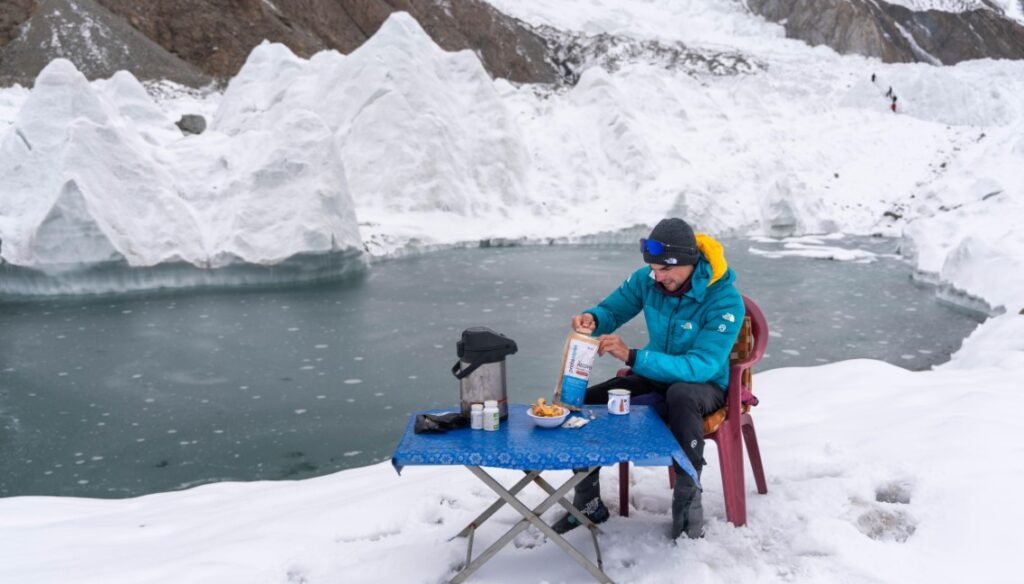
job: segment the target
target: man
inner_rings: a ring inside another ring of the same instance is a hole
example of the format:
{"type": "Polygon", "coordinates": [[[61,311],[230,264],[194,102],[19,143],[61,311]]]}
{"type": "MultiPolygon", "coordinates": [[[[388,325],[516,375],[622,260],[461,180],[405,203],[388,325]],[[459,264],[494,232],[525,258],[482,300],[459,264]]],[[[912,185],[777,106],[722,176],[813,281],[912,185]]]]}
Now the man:
{"type": "MultiPolygon", "coordinates": [[[[745,313],[741,294],[732,286],[736,276],[727,264],[721,244],[704,234],[696,235],[684,220],[670,217],[659,222],[647,239],[641,239],[641,252],[647,265],[632,273],[605,301],[572,318],[573,329],[599,337],[598,355],[610,355],[631,367],[631,373],[588,388],[585,398],[587,404],[606,404],[610,388],[630,389],[633,396],[656,392],[666,398],[669,427],[699,475],[703,464],[703,418],[724,406],[729,379],[729,354],[737,338],[745,313]],[[611,334],[643,310],[651,341],[642,349],[629,348],[619,335],[611,334]]],[[[676,464],[676,484],[673,494],[671,536],[701,537],[704,529],[700,487],[676,464]]],[[[597,524],[606,520],[610,514],[600,498],[599,477],[597,470],[576,487],[573,504],[597,524]]],[[[553,526],[561,534],[580,524],[568,513],[553,526]]]]}

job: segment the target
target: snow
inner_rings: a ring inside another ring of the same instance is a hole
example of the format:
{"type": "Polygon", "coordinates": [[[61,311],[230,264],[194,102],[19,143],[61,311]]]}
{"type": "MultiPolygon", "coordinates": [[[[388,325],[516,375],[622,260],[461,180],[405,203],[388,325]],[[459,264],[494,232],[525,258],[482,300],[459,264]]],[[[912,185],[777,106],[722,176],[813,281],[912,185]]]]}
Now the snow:
{"type": "MultiPolygon", "coordinates": [[[[918,374],[876,361],[855,360],[808,368],[777,369],[756,374],[762,405],[754,411],[769,478],[768,495],[756,495],[748,474],[748,525],[740,530],[725,522],[717,459],[709,446],[705,506],[710,517],[706,539],[673,544],[666,536],[671,494],[664,469],[633,469],[631,518],[617,517],[617,473],[602,473],[602,490],[614,513],[600,540],[609,575],[619,582],[713,582],[746,581],[850,582],[960,581],[978,576],[994,582],[1011,581],[1016,526],[1024,519],[1024,509],[1015,504],[1014,478],[1024,475],[1024,464],[1016,454],[1024,445],[1020,432],[992,418],[992,412],[1017,408],[1016,378],[1024,368],[1024,317],[1006,314],[981,327],[949,364],[918,374]]],[[[465,540],[447,541],[495,498],[470,473],[456,467],[408,467],[399,477],[387,462],[302,481],[223,483],[120,501],[30,497],[0,499],[0,576],[5,581],[103,583],[156,582],[435,582],[448,579],[465,554],[465,540]]],[[[529,531],[496,556],[472,581],[503,583],[514,573],[517,581],[588,582],[589,576],[538,534],[529,531]]],[[[478,550],[510,526],[517,516],[507,508],[485,525],[475,539],[478,550]]],[[[590,555],[586,533],[572,533],[569,540],[590,555]]],[[[527,503],[539,503],[540,490],[525,490],[527,503]]],[[[518,477],[514,472],[494,471],[508,485],[518,477]]]]}
{"type": "Polygon", "coordinates": [[[974,10],[989,10],[994,8],[1009,18],[1024,24],[1024,5],[1018,0],[882,0],[887,4],[903,6],[915,11],[932,10],[957,13],[974,10]]]}
{"type": "Polygon", "coordinates": [[[918,11],[933,10],[958,13],[973,10],[985,9],[989,8],[983,0],[883,0],[887,4],[903,6],[912,10],[918,11]]]}
{"type": "MultiPolygon", "coordinates": [[[[630,63],[613,72],[589,68],[574,88],[553,90],[490,80],[472,52],[441,52],[407,16],[395,16],[363,47],[347,56],[328,52],[303,60],[275,43],[259,46],[223,95],[145,89],[126,73],[91,85],[64,60],[51,63],[31,91],[18,87],[0,90],[0,235],[4,262],[55,272],[109,261],[151,267],[176,262],[203,267],[279,263],[297,254],[363,249],[380,258],[497,238],[537,241],[629,238],[668,213],[681,214],[705,232],[759,235],[766,252],[869,262],[873,256],[829,245],[843,233],[897,235],[919,278],[939,284],[941,294],[955,302],[984,301],[992,313],[947,364],[917,374],[882,362],[860,360],[758,372],[756,421],[769,479],[769,495],[757,496],[748,475],[748,525],[739,530],[726,523],[714,447],[705,473],[708,537],[676,544],[666,538],[671,495],[663,469],[633,469],[631,518],[611,518],[601,539],[608,574],[620,582],[796,581],[800,582],[1015,581],[1015,531],[1024,519],[1014,488],[1024,474],[1024,435],[992,413],[1019,410],[1019,381],[1024,369],[1024,239],[1018,227],[1024,214],[1024,63],[984,60],[948,67],[893,65],[798,44],[733,1],[559,2],[493,0],[493,4],[531,22],[568,30],[682,42],[705,51],[745,51],[767,68],[725,77],[666,71],[655,64],[630,63]],[[207,115],[211,129],[199,136],[181,136],[172,121],[193,110],[207,115]],[[899,96],[900,114],[892,115],[883,91],[891,85],[899,96]]],[[[121,501],[31,497],[0,499],[0,582],[435,582],[449,579],[465,555],[465,542],[447,540],[494,499],[480,482],[460,468],[409,468],[399,477],[386,463],[297,482],[222,483],[121,501]]],[[[496,556],[472,581],[588,582],[588,575],[534,531],[496,556]]],[[[509,528],[517,516],[505,509],[480,530],[477,547],[509,528]]],[[[617,476],[606,471],[601,487],[616,513],[617,476]]],[[[589,537],[574,532],[569,539],[588,554],[589,537]]],[[[495,471],[509,485],[516,473],[495,471]]]]}

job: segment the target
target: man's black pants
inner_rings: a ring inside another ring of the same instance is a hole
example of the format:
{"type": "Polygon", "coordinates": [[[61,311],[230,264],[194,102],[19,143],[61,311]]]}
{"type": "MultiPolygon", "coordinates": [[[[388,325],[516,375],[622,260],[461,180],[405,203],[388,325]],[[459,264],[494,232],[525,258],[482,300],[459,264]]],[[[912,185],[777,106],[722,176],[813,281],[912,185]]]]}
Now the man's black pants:
{"type": "Polygon", "coordinates": [[[626,389],[631,391],[631,399],[641,395],[653,392],[660,394],[665,399],[668,415],[667,422],[672,432],[696,470],[700,472],[703,463],[704,435],[703,418],[725,406],[726,392],[711,383],[692,383],[678,382],[669,384],[655,381],[633,374],[622,377],[616,377],[588,388],[583,401],[587,404],[607,404],[609,389],[626,389]]]}

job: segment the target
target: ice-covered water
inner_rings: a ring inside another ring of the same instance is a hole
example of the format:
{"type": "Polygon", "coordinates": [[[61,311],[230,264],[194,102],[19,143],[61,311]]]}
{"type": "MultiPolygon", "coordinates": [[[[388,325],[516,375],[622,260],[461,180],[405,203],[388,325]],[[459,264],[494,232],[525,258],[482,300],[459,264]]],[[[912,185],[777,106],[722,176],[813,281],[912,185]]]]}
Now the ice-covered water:
{"type": "MultiPolygon", "coordinates": [[[[221,480],[304,478],[387,458],[412,410],[449,406],[457,401],[457,384],[450,372],[460,331],[468,326],[487,325],[516,339],[521,350],[508,360],[510,400],[523,402],[551,394],[570,316],[600,300],[640,263],[632,247],[605,245],[452,250],[380,263],[357,280],[291,288],[140,296],[130,298],[0,303],[0,495],[68,495],[124,497],[221,480]]],[[[870,264],[774,255],[785,247],[771,242],[725,241],[728,258],[738,274],[738,286],[765,309],[772,332],[765,368],[804,365],[861,357],[881,359],[917,370],[944,361],[977,322],[936,302],[932,290],[911,285],[908,265],[883,254],[870,264]]],[[[892,240],[865,240],[856,245],[877,253],[893,251],[892,240]]],[[[623,332],[634,347],[645,339],[642,322],[633,322],[623,332]]],[[[600,359],[594,377],[612,376],[618,363],[600,359]]],[[[771,395],[761,395],[763,410],[771,409],[771,395]]]]}

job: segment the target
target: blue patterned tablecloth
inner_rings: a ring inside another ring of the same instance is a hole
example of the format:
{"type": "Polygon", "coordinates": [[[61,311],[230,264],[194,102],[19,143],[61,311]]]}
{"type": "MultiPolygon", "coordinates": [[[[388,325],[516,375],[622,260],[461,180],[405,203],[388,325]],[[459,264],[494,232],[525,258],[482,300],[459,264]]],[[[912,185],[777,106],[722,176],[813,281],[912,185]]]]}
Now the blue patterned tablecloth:
{"type": "MultiPolygon", "coordinates": [[[[508,404],[509,417],[496,432],[465,428],[440,434],[415,434],[413,430],[415,414],[411,416],[404,433],[392,457],[392,463],[398,473],[406,465],[464,465],[529,470],[557,470],[596,466],[605,466],[628,460],[638,466],[669,466],[674,459],[696,482],[697,478],[692,465],[665,424],[650,407],[634,405],[629,415],[610,415],[604,406],[588,406],[598,417],[581,428],[573,429],[558,428],[548,429],[537,427],[527,414],[528,405],[508,404]]],[[[433,410],[425,413],[443,413],[445,410],[433,410]]]]}

